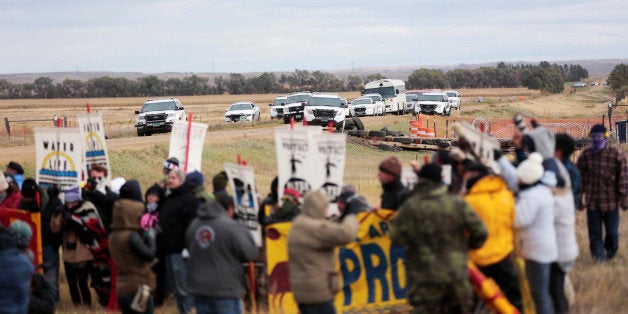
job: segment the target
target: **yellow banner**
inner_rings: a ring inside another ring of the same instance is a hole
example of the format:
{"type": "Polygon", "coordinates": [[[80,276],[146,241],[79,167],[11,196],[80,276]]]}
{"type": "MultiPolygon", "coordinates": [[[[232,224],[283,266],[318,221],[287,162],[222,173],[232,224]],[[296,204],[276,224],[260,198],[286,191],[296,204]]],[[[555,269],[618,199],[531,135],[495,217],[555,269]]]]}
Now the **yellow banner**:
{"type": "MultiPolygon", "coordinates": [[[[405,261],[405,256],[403,248],[391,245],[390,235],[391,223],[395,212],[390,210],[379,210],[372,212],[359,214],[360,227],[355,241],[338,249],[336,266],[341,276],[341,288],[334,301],[337,311],[343,313],[361,313],[365,311],[388,312],[405,309],[409,309],[405,297],[406,288],[405,261]]],[[[280,223],[267,226],[266,233],[269,309],[270,313],[298,313],[298,309],[290,289],[288,274],[288,266],[287,237],[292,223],[280,223]]]]}

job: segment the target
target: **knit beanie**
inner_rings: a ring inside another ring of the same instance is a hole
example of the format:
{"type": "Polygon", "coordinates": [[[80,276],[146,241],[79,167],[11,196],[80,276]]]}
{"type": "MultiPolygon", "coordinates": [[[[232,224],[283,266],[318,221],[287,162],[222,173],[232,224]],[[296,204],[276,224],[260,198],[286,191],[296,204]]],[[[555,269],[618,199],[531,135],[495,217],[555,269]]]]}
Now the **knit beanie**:
{"type": "Polygon", "coordinates": [[[303,206],[304,212],[312,214],[316,214],[314,218],[323,218],[325,214],[325,210],[329,204],[329,200],[327,196],[323,193],[319,191],[313,190],[306,193],[304,199],[303,206]]]}
{"type": "Polygon", "coordinates": [[[179,168],[179,160],[175,157],[171,157],[164,161],[163,168],[169,171],[174,169],[179,168]]]}
{"type": "Polygon", "coordinates": [[[186,179],[192,187],[196,187],[202,185],[204,182],[204,177],[202,173],[196,170],[186,175],[186,179]]]}
{"type": "Polygon", "coordinates": [[[379,168],[382,171],[390,174],[396,177],[400,177],[401,175],[402,167],[401,162],[398,157],[392,156],[391,156],[380,163],[379,168]]]}
{"type": "Polygon", "coordinates": [[[26,248],[30,242],[32,235],[32,231],[30,226],[26,222],[19,220],[15,220],[9,227],[9,231],[15,241],[17,248],[26,248]]]}
{"type": "Polygon", "coordinates": [[[529,155],[527,159],[521,162],[517,168],[516,172],[518,177],[521,182],[525,184],[530,185],[537,182],[543,177],[544,171],[543,164],[542,166],[543,159],[540,153],[534,152],[529,155]]]}
{"type": "Polygon", "coordinates": [[[442,181],[441,176],[441,174],[442,170],[440,166],[436,164],[428,163],[430,164],[425,164],[420,170],[418,173],[418,177],[420,178],[427,179],[433,182],[438,184],[442,181]]]}
{"type": "Polygon", "coordinates": [[[82,201],[81,191],[79,186],[73,186],[65,190],[65,195],[64,199],[66,204],[72,202],[77,202],[82,201]]]}
{"type": "Polygon", "coordinates": [[[38,188],[37,184],[35,180],[31,178],[24,180],[21,191],[22,196],[26,198],[35,197],[36,191],[37,193],[38,188]]]}
{"type": "Polygon", "coordinates": [[[5,175],[0,172],[0,191],[4,191],[8,189],[9,186],[7,181],[5,175]]]}
{"type": "Polygon", "coordinates": [[[213,177],[212,182],[213,189],[216,190],[222,189],[226,188],[228,180],[228,177],[225,171],[221,171],[213,177]]]}

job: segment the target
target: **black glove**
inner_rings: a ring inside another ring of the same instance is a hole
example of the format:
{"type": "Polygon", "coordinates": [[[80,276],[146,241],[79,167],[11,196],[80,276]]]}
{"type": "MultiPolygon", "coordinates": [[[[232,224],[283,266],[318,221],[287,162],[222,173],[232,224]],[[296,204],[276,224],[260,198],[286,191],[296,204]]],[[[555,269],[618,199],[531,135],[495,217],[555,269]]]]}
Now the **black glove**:
{"type": "Polygon", "coordinates": [[[497,161],[502,157],[502,154],[500,149],[494,149],[493,152],[494,155],[493,156],[494,160],[497,161]]]}

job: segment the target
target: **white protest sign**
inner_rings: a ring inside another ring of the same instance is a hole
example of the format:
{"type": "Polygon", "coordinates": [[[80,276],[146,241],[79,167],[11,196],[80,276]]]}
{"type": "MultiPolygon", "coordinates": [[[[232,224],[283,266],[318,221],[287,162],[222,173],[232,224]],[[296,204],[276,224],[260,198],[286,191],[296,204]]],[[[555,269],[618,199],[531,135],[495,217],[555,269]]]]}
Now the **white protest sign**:
{"type": "Polygon", "coordinates": [[[495,173],[500,173],[501,169],[498,163],[493,159],[494,151],[501,148],[499,141],[489,135],[479,132],[471,124],[464,122],[458,122],[454,124],[454,129],[458,136],[458,137],[463,138],[468,141],[475,156],[480,159],[479,161],[492,168],[495,173]]]}
{"type": "Polygon", "coordinates": [[[284,188],[290,188],[296,190],[302,196],[309,191],[313,189],[317,189],[324,183],[324,171],[316,165],[320,163],[320,159],[311,139],[313,136],[320,135],[323,130],[319,127],[304,127],[291,130],[292,129],[279,128],[275,130],[275,140],[277,153],[278,173],[278,194],[280,206],[284,188]]]}
{"type": "Polygon", "coordinates": [[[234,219],[249,229],[257,246],[261,248],[262,244],[261,227],[258,221],[258,202],[255,184],[255,178],[253,168],[249,166],[225,163],[225,171],[229,179],[229,184],[233,193],[234,207],[234,219]]]}
{"type": "Polygon", "coordinates": [[[347,135],[340,133],[322,133],[312,137],[313,144],[318,161],[312,168],[318,168],[317,172],[324,173],[323,182],[319,189],[326,194],[330,201],[327,216],[340,215],[336,202],[337,198],[340,194],[343,183],[346,154],[346,147],[347,135]]]}
{"type": "Polygon", "coordinates": [[[402,170],[400,179],[403,185],[411,191],[418,182],[418,175],[410,165],[404,165],[406,166],[402,166],[402,170]]]}
{"type": "Polygon", "coordinates": [[[34,128],[35,138],[36,164],[36,181],[44,186],[48,186],[57,185],[62,191],[65,187],[81,185],[81,172],[83,169],[83,140],[79,128],[47,128],[38,127],[34,128]]]}
{"type": "Polygon", "coordinates": [[[110,183],[111,175],[111,171],[105,138],[104,126],[101,113],[90,113],[86,114],[77,115],[78,130],[79,128],[83,142],[84,154],[84,163],[88,174],[92,164],[98,164],[108,169],[107,180],[110,183]]]}
{"type": "MultiPolygon", "coordinates": [[[[189,158],[187,172],[201,171],[202,159],[202,153],[204,140],[208,126],[207,124],[192,122],[190,131],[189,158]]],[[[175,157],[179,160],[181,169],[184,168],[186,161],[186,152],[188,149],[188,121],[175,121],[171,134],[169,150],[169,157],[175,157]]]]}

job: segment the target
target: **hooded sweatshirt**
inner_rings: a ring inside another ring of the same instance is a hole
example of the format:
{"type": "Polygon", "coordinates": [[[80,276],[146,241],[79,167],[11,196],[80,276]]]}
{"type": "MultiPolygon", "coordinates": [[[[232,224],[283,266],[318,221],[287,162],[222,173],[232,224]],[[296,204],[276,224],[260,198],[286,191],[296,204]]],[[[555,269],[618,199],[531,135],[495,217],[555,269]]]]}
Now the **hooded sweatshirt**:
{"type": "Polygon", "coordinates": [[[140,285],[145,284],[154,289],[155,285],[155,276],[150,267],[150,263],[154,256],[155,247],[154,240],[149,239],[149,245],[145,244],[142,234],[143,231],[140,225],[140,218],[144,211],[144,206],[139,184],[136,180],[129,180],[120,188],[120,197],[113,205],[113,213],[111,228],[112,231],[109,237],[111,255],[118,269],[116,287],[118,296],[125,297],[134,295],[140,285]]]}
{"type": "Polygon", "coordinates": [[[190,295],[223,298],[240,298],[242,294],[242,280],[244,276],[242,263],[253,259],[258,255],[258,250],[248,229],[227,216],[223,207],[216,200],[211,200],[207,203],[203,203],[198,209],[197,216],[191,223],[186,232],[186,246],[189,252],[187,284],[187,291],[190,295]]]}
{"type": "Polygon", "coordinates": [[[296,302],[302,304],[314,304],[332,301],[339,288],[339,275],[335,268],[335,260],[334,247],[350,243],[357,235],[358,224],[356,215],[349,215],[340,223],[333,222],[325,219],[325,212],[329,202],[325,195],[317,191],[311,191],[305,195],[302,213],[295,218],[288,236],[288,260],[290,285],[296,302]]]}
{"type": "Polygon", "coordinates": [[[544,170],[552,172],[556,177],[556,184],[550,184],[548,180],[542,179],[541,181],[547,185],[552,186],[557,186],[561,188],[565,187],[565,176],[561,172],[558,166],[559,160],[554,156],[555,148],[555,142],[556,144],[554,133],[550,130],[544,127],[537,127],[526,135],[534,141],[535,151],[541,154],[543,158],[543,164],[544,170]]]}

